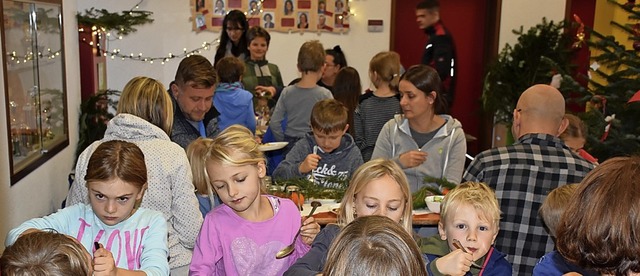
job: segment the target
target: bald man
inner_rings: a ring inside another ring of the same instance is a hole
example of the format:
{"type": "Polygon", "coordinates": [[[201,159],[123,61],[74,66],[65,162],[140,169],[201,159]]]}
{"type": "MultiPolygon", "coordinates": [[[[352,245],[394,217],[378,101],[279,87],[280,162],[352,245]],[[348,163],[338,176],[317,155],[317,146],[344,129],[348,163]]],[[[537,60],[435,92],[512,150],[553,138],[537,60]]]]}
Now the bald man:
{"type": "Polygon", "coordinates": [[[467,169],[463,177],[464,181],[484,182],[494,189],[503,213],[500,225],[500,232],[495,241],[495,247],[506,254],[513,265],[513,275],[532,275],[535,264],[544,254],[554,249],[553,242],[544,227],[538,211],[546,196],[551,190],[566,184],[580,182],[589,171],[593,169],[593,165],[570,150],[558,136],[567,127],[567,121],[563,119],[565,104],[562,94],[556,89],[548,85],[534,85],[521,94],[513,114],[512,132],[517,141],[512,145],[488,150],[479,154],[467,169]]]}

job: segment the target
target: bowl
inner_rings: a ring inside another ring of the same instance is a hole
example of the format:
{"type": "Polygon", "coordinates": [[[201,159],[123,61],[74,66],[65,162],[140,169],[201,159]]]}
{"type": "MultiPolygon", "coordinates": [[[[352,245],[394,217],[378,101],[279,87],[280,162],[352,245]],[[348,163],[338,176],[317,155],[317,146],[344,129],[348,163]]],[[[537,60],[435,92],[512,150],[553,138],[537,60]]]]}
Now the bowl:
{"type": "Polygon", "coordinates": [[[428,196],[425,198],[425,202],[429,210],[436,213],[440,213],[440,206],[442,201],[444,197],[443,195],[435,195],[433,196],[428,196]]]}

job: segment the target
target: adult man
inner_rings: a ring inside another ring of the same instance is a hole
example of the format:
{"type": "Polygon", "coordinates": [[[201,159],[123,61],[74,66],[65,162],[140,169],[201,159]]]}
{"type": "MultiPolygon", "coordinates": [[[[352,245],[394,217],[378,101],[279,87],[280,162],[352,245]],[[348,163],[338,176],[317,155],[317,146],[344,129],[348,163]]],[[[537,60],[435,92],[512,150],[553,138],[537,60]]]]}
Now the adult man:
{"type": "Polygon", "coordinates": [[[170,93],[172,97],[174,112],[174,119],[171,136],[171,140],[185,148],[194,140],[200,137],[212,137],[216,135],[218,131],[217,122],[218,112],[213,105],[213,96],[217,81],[216,71],[210,62],[204,57],[200,55],[192,55],[183,59],[180,63],[176,72],[175,79],[170,85],[170,93]]]}
{"type": "Polygon", "coordinates": [[[442,94],[447,101],[449,112],[454,99],[455,77],[455,49],[453,39],[450,33],[445,27],[443,23],[440,19],[439,10],[440,6],[438,0],[426,0],[419,3],[416,8],[416,20],[420,29],[421,29],[427,34],[428,38],[424,51],[421,63],[433,67],[438,73],[442,82],[442,94]]]}
{"type": "Polygon", "coordinates": [[[484,182],[494,189],[503,213],[500,225],[501,230],[495,242],[496,248],[508,255],[508,259],[513,265],[514,275],[532,275],[534,266],[540,257],[554,248],[552,240],[543,228],[543,222],[537,213],[547,194],[556,187],[570,183],[578,183],[594,167],[591,163],[583,159],[573,152],[557,137],[567,127],[567,121],[563,119],[565,108],[565,100],[558,90],[548,85],[539,84],[529,88],[521,95],[513,114],[512,133],[518,140],[514,145],[491,149],[480,153],[470,165],[463,177],[464,181],[484,182]]]}

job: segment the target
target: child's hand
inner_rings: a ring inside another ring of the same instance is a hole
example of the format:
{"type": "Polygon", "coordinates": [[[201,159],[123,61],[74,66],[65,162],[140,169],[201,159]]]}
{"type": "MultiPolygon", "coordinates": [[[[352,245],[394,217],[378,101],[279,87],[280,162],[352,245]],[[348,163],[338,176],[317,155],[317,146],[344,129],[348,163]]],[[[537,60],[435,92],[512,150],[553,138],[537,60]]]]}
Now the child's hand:
{"type": "Polygon", "coordinates": [[[428,155],[426,152],[424,152],[417,150],[413,150],[402,153],[399,157],[399,160],[403,168],[412,168],[420,165],[424,162],[425,162],[428,155]]]}
{"type": "Polygon", "coordinates": [[[111,252],[105,249],[101,243],[100,248],[95,251],[93,257],[93,262],[94,276],[113,276],[117,275],[117,268],[111,252]]]}
{"type": "Polygon", "coordinates": [[[311,245],[313,241],[319,232],[320,230],[320,224],[316,223],[314,218],[312,217],[308,217],[303,221],[300,235],[302,239],[306,244],[311,245]]]}
{"type": "Polygon", "coordinates": [[[444,275],[450,275],[454,276],[459,275],[463,275],[469,270],[473,259],[473,255],[469,253],[466,253],[459,249],[458,249],[442,257],[435,260],[437,269],[444,275]]]}
{"type": "Polygon", "coordinates": [[[299,166],[299,173],[304,174],[308,173],[317,168],[319,161],[321,158],[319,155],[315,154],[309,154],[299,166]]]}

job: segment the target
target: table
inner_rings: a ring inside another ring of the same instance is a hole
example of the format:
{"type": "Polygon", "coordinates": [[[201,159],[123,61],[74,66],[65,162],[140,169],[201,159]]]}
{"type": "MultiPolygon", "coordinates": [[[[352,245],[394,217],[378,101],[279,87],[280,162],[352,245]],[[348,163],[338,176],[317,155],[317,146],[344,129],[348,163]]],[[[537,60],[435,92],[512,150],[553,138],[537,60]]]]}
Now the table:
{"type": "MultiPolygon", "coordinates": [[[[337,219],[337,215],[334,209],[339,208],[340,204],[333,201],[327,200],[329,201],[321,200],[323,205],[318,207],[314,215],[313,216],[317,223],[321,225],[324,225],[332,223],[336,223],[337,219]]],[[[432,212],[426,209],[419,209],[413,211],[413,226],[432,226],[437,225],[440,219],[440,214],[432,212]]],[[[303,205],[303,209],[300,214],[306,217],[312,208],[309,203],[303,205]]]]}

